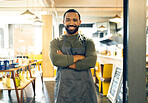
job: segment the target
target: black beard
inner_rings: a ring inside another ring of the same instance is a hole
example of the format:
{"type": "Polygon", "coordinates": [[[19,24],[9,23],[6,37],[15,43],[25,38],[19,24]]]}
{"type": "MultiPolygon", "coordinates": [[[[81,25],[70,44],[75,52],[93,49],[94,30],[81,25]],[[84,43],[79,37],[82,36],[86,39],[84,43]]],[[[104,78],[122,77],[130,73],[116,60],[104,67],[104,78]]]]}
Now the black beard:
{"type": "Polygon", "coordinates": [[[76,28],[73,30],[71,30],[67,29],[71,26],[73,25],[69,25],[65,27],[66,30],[68,34],[72,34],[71,35],[76,33],[78,30],[79,26],[72,26],[76,28]]]}

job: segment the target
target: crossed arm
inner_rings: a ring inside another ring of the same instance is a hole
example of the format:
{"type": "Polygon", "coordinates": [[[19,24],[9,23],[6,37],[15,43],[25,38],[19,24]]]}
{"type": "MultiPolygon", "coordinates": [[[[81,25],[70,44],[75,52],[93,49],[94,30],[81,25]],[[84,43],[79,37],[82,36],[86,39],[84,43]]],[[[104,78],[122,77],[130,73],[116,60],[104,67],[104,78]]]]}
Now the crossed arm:
{"type": "Polygon", "coordinates": [[[50,46],[50,59],[53,65],[59,67],[67,67],[72,68],[78,70],[86,70],[94,67],[96,62],[97,56],[95,51],[95,47],[93,42],[92,41],[88,41],[86,47],[86,49],[85,56],[81,55],[67,55],[63,54],[60,50],[60,48],[58,40],[54,39],[56,40],[51,41],[50,46]]]}
{"type": "MultiPolygon", "coordinates": [[[[74,64],[70,65],[69,68],[76,69],[76,65],[75,62],[78,62],[76,61],[81,60],[85,58],[85,56],[81,55],[73,55],[74,60],[74,64]]],[[[59,54],[63,55],[63,53],[59,50],[57,50],[57,54],[59,54]]]]}

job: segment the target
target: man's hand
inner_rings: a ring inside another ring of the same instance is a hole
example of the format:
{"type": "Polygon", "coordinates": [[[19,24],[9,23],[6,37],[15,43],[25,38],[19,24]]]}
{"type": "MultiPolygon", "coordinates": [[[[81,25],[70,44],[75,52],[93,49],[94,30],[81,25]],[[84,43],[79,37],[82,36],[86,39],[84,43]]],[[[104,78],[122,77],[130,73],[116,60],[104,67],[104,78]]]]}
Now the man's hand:
{"type": "MultiPolygon", "coordinates": [[[[69,68],[76,69],[75,61],[76,62],[78,62],[76,61],[81,60],[85,58],[85,56],[81,55],[73,55],[74,59],[74,64],[70,65],[69,68]]],[[[63,53],[59,50],[57,50],[57,54],[62,54],[63,56],[63,53]]]]}
{"type": "Polygon", "coordinates": [[[76,69],[76,67],[75,63],[71,65],[70,64],[69,68],[76,69]]]}
{"type": "Polygon", "coordinates": [[[85,56],[81,55],[75,55],[73,56],[74,58],[74,62],[78,62],[76,61],[81,60],[85,58],[85,56]]]}
{"type": "Polygon", "coordinates": [[[63,53],[59,50],[57,50],[57,54],[62,54],[63,56],[63,53]]]}

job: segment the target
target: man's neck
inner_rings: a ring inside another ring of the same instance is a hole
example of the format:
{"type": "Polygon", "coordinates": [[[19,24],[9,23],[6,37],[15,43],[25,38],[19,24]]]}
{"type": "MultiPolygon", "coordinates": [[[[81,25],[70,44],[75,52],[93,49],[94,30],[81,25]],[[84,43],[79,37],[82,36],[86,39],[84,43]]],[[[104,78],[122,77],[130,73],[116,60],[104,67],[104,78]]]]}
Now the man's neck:
{"type": "Polygon", "coordinates": [[[78,32],[74,34],[68,34],[68,33],[65,35],[69,36],[73,36],[77,34],[78,34],[78,32]]]}

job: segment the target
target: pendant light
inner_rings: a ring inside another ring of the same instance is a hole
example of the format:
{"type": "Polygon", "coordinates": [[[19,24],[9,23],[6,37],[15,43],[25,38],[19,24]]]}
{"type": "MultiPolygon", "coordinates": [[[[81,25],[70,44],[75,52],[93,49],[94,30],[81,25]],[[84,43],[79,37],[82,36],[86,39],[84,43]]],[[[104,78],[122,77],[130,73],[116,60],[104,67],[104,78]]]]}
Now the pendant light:
{"type": "MultiPolygon", "coordinates": [[[[33,21],[32,25],[41,26],[44,24],[37,15],[34,19],[34,23],[33,21]]],[[[39,2],[38,1],[38,3],[39,3],[39,2]]],[[[41,8],[41,5],[40,6],[41,8]]],[[[36,11],[37,11],[37,10],[36,9],[36,11]]],[[[37,12],[37,14],[38,14],[38,13],[37,12]]]]}
{"type": "MultiPolygon", "coordinates": [[[[114,23],[121,22],[121,17],[120,16],[116,14],[116,15],[108,21],[112,22],[116,22],[114,23]]],[[[116,1],[116,13],[117,11],[117,0],[116,1]]]]}
{"type": "Polygon", "coordinates": [[[44,24],[37,15],[34,19],[34,23],[33,21],[32,25],[36,25],[39,26],[44,24]]]}
{"type": "Polygon", "coordinates": [[[121,17],[116,14],[113,18],[108,21],[115,22],[121,22],[121,17]]]}
{"type": "Polygon", "coordinates": [[[37,15],[34,19],[34,21],[39,20],[39,17],[37,15]]]}
{"type": "Polygon", "coordinates": [[[102,24],[99,28],[100,31],[103,31],[108,29],[104,26],[102,24]]]}
{"type": "Polygon", "coordinates": [[[28,0],[27,1],[27,10],[21,14],[23,16],[27,18],[34,18],[35,16],[33,13],[28,10],[28,0]]]}
{"type": "Polygon", "coordinates": [[[44,24],[41,20],[35,20],[32,25],[35,25],[40,26],[44,24]]]}
{"type": "MultiPolygon", "coordinates": [[[[104,26],[102,24],[99,28],[99,30],[103,32],[105,30],[106,30],[108,29],[104,26]]],[[[102,23],[103,21],[103,7],[101,13],[102,11],[102,23]]],[[[103,0],[102,1],[102,8],[103,6],[103,0]]]]}
{"type": "Polygon", "coordinates": [[[32,18],[36,16],[35,15],[27,9],[26,11],[21,14],[23,16],[28,18],[32,18]]]}

